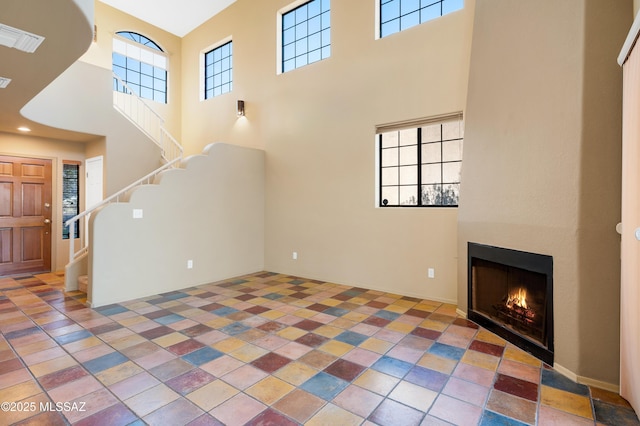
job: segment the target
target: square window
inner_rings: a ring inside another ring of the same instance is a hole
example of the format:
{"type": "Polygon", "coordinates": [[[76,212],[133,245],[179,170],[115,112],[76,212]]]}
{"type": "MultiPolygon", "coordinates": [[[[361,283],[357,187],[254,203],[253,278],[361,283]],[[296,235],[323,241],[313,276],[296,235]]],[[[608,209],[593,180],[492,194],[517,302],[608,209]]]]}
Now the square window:
{"type": "Polygon", "coordinates": [[[282,59],[281,72],[286,72],[326,58],[330,57],[330,0],[312,0],[282,14],[282,32],[281,37],[282,59]]]}
{"type": "Polygon", "coordinates": [[[464,0],[379,0],[379,35],[381,38],[392,34],[401,31],[461,9],[464,7],[464,0]]]}
{"type": "Polygon", "coordinates": [[[399,207],[406,206],[427,207],[431,206],[454,207],[458,205],[462,165],[463,139],[463,128],[461,115],[455,115],[440,123],[378,133],[379,155],[379,207],[399,207]]]}
{"type": "Polygon", "coordinates": [[[211,50],[205,54],[205,63],[210,63],[211,66],[205,66],[204,91],[204,99],[208,99],[226,93],[230,92],[232,87],[233,51],[232,40],[211,50]]]}

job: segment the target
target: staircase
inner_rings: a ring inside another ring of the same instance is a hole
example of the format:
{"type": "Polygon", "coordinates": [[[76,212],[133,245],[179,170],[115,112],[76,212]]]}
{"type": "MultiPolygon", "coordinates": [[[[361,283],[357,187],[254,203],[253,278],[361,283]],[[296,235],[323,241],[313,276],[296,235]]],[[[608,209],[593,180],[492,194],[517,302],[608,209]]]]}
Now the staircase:
{"type": "Polygon", "coordinates": [[[175,138],[164,128],[164,120],[122,80],[114,73],[113,78],[113,106],[118,111],[157,145],[160,151],[163,164],[155,170],[112,195],[65,222],[65,225],[69,227],[69,235],[75,235],[75,227],[81,227],[85,230],[79,239],[79,246],[76,250],[76,239],[69,238],[69,262],[65,268],[65,286],[67,291],[79,289],[86,291],[88,285],[87,266],[87,255],[90,245],[88,229],[89,219],[92,213],[111,203],[125,201],[131,190],[141,185],[151,184],[160,173],[167,169],[179,167],[183,157],[183,148],[175,138]]]}

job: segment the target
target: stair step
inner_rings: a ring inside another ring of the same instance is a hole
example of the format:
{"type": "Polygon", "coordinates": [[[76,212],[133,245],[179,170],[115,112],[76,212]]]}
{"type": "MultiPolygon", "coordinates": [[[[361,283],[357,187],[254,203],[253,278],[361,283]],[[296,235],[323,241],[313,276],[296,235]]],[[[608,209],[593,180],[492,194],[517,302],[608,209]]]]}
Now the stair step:
{"type": "Polygon", "coordinates": [[[78,290],[82,292],[87,293],[88,281],[88,275],[82,275],[78,277],[78,290]]]}

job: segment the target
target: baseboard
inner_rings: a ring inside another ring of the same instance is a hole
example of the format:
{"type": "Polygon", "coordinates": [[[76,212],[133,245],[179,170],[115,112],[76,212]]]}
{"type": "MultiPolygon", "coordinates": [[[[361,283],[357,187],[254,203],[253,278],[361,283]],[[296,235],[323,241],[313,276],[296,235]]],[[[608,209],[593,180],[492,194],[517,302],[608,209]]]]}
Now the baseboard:
{"type": "Polygon", "coordinates": [[[554,363],[553,368],[558,372],[575,382],[578,382],[578,377],[575,373],[568,369],[557,363],[554,363]]]}
{"type": "Polygon", "coordinates": [[[461,317],[466,319],[467,317],[467,312],[463,311],[458,308],[457,307],[456,312],[460,317],[461,317]]]}
{"type": "Polygon", "coordinates": [[[552,368],[566,377],[577,383],[602,389],[616,393],[619,393],[619,385],[613,384],[606,382],[594,379],[588,377],[580,376],[568,369],[559,364],[555,363],[552,368]]]}
{"type": "Polygon", "coordinates": [[[578,382],[585,385],[590,386],[609,391],[614,393],[619,394],[620,390],[619,384],[617,385],[602,381],[582,376],[578,376],[578,382]]]}

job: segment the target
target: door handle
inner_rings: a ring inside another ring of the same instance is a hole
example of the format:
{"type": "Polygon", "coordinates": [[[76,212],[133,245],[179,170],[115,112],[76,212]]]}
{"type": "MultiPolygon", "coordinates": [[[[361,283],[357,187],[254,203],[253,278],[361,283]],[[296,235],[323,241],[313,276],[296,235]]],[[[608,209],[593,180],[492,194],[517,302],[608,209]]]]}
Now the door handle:
{"type": "Polygon", "coordinates": [[[44,223],[46,224],[50,224],[51,222],[51,220],[49,219],[44,219],[44,223]]]}

